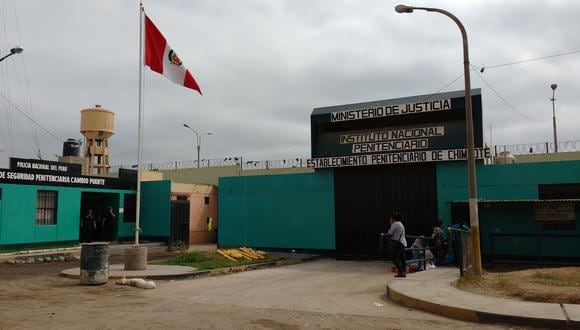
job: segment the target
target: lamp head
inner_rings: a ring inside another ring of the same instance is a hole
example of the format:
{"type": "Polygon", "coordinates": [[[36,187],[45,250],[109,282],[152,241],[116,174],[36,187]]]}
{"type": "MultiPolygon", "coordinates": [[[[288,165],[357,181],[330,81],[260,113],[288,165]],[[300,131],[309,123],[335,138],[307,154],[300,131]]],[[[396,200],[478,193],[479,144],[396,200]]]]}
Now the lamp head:
{"type": "Polygon", "coordinates": [[[10,48],[10,53],[13,54],[19,54],[23,52],[23,48],[18,46],[15,47],[11,49],[10,48]]]}
{"type": "Polygon", "coordinates": [[[213,135],[213,133],[209,132],[208,131],[207,135],[213,135]]]}
{"type": "Polygon", "coordinates": [[[413,13],[413,7],[404,5],[398,5],[395,7],[395,11],[398,13],[413,13]]]}
{"type": "Polygon", "coordinates": [[[189,128],[191,127],[187,124],[183,124],[184,127],[189,128]]]}
{"type": "Polygon", "coordinates": [[[551,88],[552,90],[556,90],[557,86],[557,84],[551,84],[551,88]]]}

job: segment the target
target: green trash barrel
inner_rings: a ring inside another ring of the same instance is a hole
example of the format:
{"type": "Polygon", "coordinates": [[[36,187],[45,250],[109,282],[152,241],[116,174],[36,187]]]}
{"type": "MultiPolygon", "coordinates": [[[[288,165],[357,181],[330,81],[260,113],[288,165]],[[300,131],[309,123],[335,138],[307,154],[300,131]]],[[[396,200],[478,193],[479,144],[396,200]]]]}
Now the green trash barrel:
{"type": "Polygon", "coordinates": [[[98,242],[100,243],[86,243],[82,244],[81,249],[80,272],[80,281],[81,285],[100,285],[108,282],[109,272],[109,243],[98,242]]]}

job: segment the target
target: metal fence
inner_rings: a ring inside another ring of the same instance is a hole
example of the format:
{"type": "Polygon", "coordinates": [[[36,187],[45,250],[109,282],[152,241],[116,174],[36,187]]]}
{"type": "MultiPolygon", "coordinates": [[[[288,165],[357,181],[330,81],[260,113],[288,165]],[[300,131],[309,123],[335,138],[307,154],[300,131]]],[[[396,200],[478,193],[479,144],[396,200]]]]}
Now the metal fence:
{"type": "Polygon", "coordinates": [[[449,228],[449,237],[452,249],[454,254],[454,258],[456,265],[460,270],[460,275],[463,276],[465,272],[471,270],[473,263],[472,242],[471,235],[471,231],[467,230],[463,230],[454,228],[449,228]]]}
{"type": "MultiPolygon", "coordinates": [[[[453,228],[449,228],[449,242],[455,264],[459,268],[461,276],[472,268],[473,262],[471,231],[453,228]]],[[[433,258],[429,258],[425,255],[427,250],[431,250],[432,253],[435,249],[434,240],[430,237],[406,235],[407,243],[414,242],[419,239],[423,241],[421,245],[413,244],[405,249],[407,256],[411,255],[411,258],[406,258],[407,267],[415,262],[420,270],[426,270],[428,262],[434,262],[437,257],[433,252],[433,258]]],[[[386,249],[388,237],[385,233],[381,233],[379,241],[381,253],[386,260],[391,260],[391,256],[386,249]]],[[[439,259],[439,265],[445,265],[446,261],[439,259]]],[[[446,260],[447,253],[441,257],[446,260]]]]}
{"type": "MultiPolygon", "coordinates": [[[[198,166],[197,160],[177,161],[154,163],[148,163],[140,165],[142,170],[156,171],[165,170],[172,170],[196,168],[198,167],[203,168],[217,167],[238,166],[243,170],[279,169],[288,168],[300,168],[307,167],[307,158],[295,158],[275,160],[245,160],[241,157],[229,157],[221,159],[201,159],[198,166]]],[[[115,173],[121,168],[128,169],[137,169],[137,164],[131,165],[118,165],[110,167],[110,172],[115,173]]]]}
{"type": "MultiPolygon", "coordinates": [[[[302,157],[273,160],[246,160],[241,156],[238,157],[230,157],[215,159],[201,159],[198,166],[206,168],[211,167],[238,166],[243,170],[275,169],[280,168],[300,168],[307,167],[307,161],[308,157],[302,157]]],[[[555,152],[554,146],[554,142],[540,142],[536,143],[503,145],[495,145],[491,151],[496,158],[502,152],[509,152],[514,155],[551,153],[555,152]]],[[[140,169],[147,170],[168,170],[197,168],[198,164],[197,160],[187,160],[185,161],[174,161],[142,164],[140,169]]],[[[580,151],[580,141],[563,141],[558,143],[558,152],[571,152],[580,151]]],[[[130,165],[116,165],[110,167],[110,172],[118,172],[118,168],[133,169],[137,169],[137,164],[130,165]]]]}
{"type": "Polygon", "coordinates": [[[409,243],[412,239],[414,243],[409,247],[405,249],[406,253],[411,253],[411,258],[406,261],[407,265],[412,265],[410,264],[416,263],[418,267],[416,268],[419,270],[427,270],[427,262],[434,262],[433,258],[426,258],[426,251],[434,248],[433,243],[432,245],[433,239],[430,237],[419,236],[409,235],[405,235],[409,243]],[[416,244],[418,239],[422,241],[421,245],[416,244]]]}

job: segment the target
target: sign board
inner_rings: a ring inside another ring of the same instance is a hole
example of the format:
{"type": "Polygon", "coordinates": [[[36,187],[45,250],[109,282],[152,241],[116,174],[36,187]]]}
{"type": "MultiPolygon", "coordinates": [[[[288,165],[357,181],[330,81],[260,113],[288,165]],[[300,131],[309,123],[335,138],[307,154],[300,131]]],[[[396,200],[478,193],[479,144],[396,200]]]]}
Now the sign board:
{"type": "MultiPolygon", "coordinates": [[[[383,165],[407,163],[429,162],[448,161],[467,160],[467,149],[452,149],[448,150],[416,151],[408,152],[404,152],[348,156],[336,157],[314,158],[307,160],[307,166],[314,168],[328,168],[373,165],[383,165]]],[[[475,150],[475,159],[484,159],[491,156],[488,148],[479,148],[475,150]]]]}
{"type": "Polygon", "coordinates": [[[543,203],[535,205],[535,213],[536,227],[540,229],[574,229],[576,220],[575,215],[575,203],[543,203]]]}
{"type": "Polygon", "coordinates": [[[451,110],[451,99],[444,99],[442,100],[430,100],[401,104],[389,104],[366,107],[355,107],[351,110],[346,110],[331,112],[331,121],[334,122],[355,120],[376,118],[401,115],[423,113],[437,111],[451,110]]]}
{"type": "Polygon", "coordinates": [[[555,204],[540,204],[535,206],[535,215],[536,221],[575,221],[575,207],[574,203],[559,203],[555,204]]]}
{"type": "MultiPolygon", "coordinates": [[[[315,109],[311,115],[312,157],[308,162],[309,167],[318,168],[375,165],[462,160],[466,160],[466,147],[465,100],[463,91],[406,98],[320,108],[315,109]]],[[[476,159],[483,159],[489,156],[489,151],[484,149],[482,143],[481,93],[479,89],[472,91],[476,159]]]]}
{"type": "Polygon", "coordinates": [[[10,158],[10,169],[0,169],[0,183],[11,184],[41,185],[56,186],[79,187],[111,189],[121,189],[132,190],[136,189],[136,171],[121,169],[119,172],[119,177],[108,177],[84,176],[80,174],[80,165],[56,162],[10,158]]]}
{"type": "Polygon", "coordinates": [[[50,161],[32,159],[10,158],[10,170],[18,170],[38,172],[53,173],[57,172],[62,173],[78,175],[81,175],[82,170],[82,166],[79,164],[66,163],[50,161]]]}

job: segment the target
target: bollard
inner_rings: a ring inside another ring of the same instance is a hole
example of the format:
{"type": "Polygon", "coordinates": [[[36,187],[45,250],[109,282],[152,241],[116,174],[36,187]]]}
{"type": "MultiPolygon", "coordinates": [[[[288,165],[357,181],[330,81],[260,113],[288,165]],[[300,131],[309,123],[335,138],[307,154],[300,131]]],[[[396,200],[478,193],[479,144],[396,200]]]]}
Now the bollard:
{"type": "Polygon", "coordinates": [[[80,285],[100,285],[108,282],[109,274],[109,251],[108,247],[109,243],[99,242],[101,243],[86,243],[82,244],[81,249],[80,272],[80,285]]]}
{"type": "Polygon", "coordinates": [[[148,254],[147,247],[132,247],[125,250],[125,270],[147,270],[147,256],[148,254]]]}

